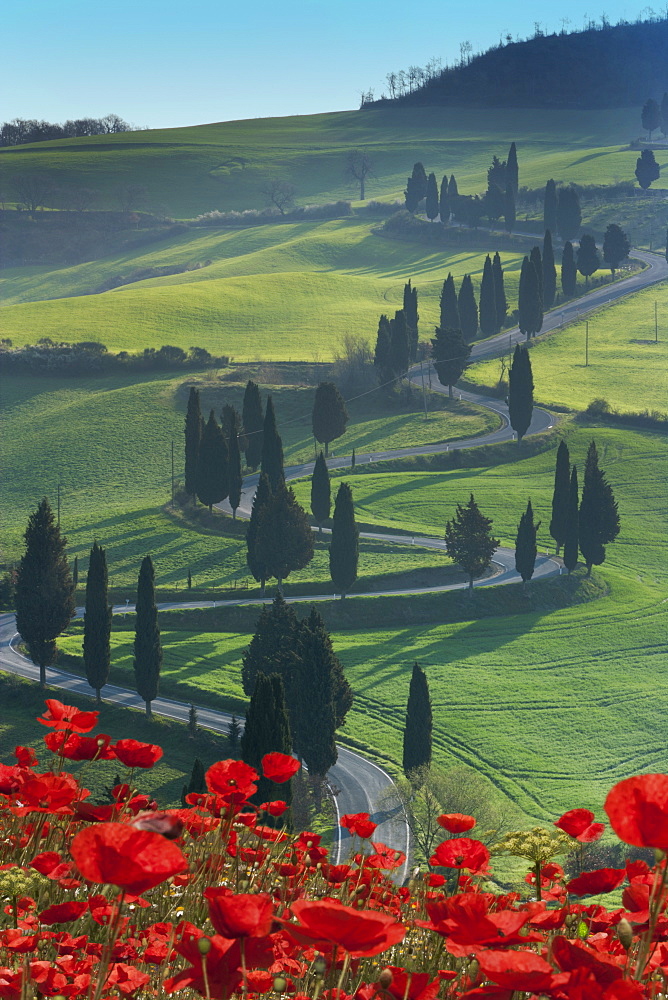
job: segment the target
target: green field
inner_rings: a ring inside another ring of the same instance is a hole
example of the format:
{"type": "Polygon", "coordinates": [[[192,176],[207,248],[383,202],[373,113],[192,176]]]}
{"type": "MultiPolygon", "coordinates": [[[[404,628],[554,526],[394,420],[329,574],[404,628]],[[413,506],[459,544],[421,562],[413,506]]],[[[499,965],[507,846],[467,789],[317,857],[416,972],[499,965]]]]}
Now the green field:
{"type": "MultiPolygon", "coordinates": [[[[554,403],[584,410],[595,398],[605,398],[612,407],[621,411],[658,410],[667,412],[666,389],[668,382],[668,283],[663,283],[633,295],[612,307],[601,309],[589,317],[589,366],[585,367],[585,321],[574,324],[532,345],[531,357],[536,399],[547,404],[554,403]],[[658,343],[655,343],[655,302],[657,303],[658,343]]],[[[477,383],[492,385],[499,379],[499,360],[472,365],[468,370],[468,377],[477,383]]]]}

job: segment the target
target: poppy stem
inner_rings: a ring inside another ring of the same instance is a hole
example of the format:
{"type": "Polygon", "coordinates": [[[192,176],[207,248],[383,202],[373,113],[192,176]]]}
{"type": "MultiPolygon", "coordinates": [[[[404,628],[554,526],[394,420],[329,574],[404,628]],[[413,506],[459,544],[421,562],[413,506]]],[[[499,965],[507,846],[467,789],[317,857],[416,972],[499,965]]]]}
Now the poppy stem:
{"type": "Polygon", "coordinates": [[[650,917],[648,927],[643,936],[638,954],[634,977],[637,981],[641,980],[648,961],[650,948],[654,935],[655,928],[662,909],[663,892],[666,883],[667,869],[667,864],[665,855],[659,863],[662,867],[656,873],[649,901],[650,917]]]}
{"type": "Polygon", "coordinates": [[[341,973],[338,980],[337,989],[336,1000],[340,1000],[342,989],[343,982],[348,970],[350,962],[350,953],[346,951],[345,957],[342,968],[341,973]]]}

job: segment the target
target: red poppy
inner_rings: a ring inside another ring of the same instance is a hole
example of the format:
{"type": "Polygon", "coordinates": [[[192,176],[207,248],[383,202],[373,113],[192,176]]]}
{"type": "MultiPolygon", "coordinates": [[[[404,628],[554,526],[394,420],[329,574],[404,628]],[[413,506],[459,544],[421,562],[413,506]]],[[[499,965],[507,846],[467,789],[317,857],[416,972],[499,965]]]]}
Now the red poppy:
{"type": "Polygon", "coordinates": [[[13,807],[13,811],[21,817],[31,812],[69,814],[73,812],[72,803],[89,795],[88,791],[80,788],[72,775],[65,773],[56,774],[49,772],[37,775],[27,771],[27,776],[22,782],[16,794],[21,804],[13,807]]]}
{"type": "Polygon", "coordinates": [[[484,975],[500,986],[512,990],[531,993],[539,993],[550,989],[554,972],[548,962],[533,952],[525,951],[490,951],[481,951],[477,956],[480,968],[484,975]]]}
{"type": "Polygon", "coordinates": [[[48,749],[64,758],[75,761],[94,760],[110,760],[115,758],[114,750],[110,747],[111,737],[106,734],[101,734],[91,737],[83,736],[77,733],[70,733],[63,731],[56,731],[46,735],[43,740],[48,749]]]}
{"type": "Polygon", "coordinates": [[[442,842],[437,848],[430,860],[430,864],[451,868],[466,869],[473,873],[480,873],[486,871],[490,857],[490,852],[480,841],[468,838],[457,838],[442,842]]]}
{"type": "Polygon", "coordinates": [[[580,941],[570,940],[562,936],[556,936],[552,942],[552,957],[562,971],[567,972],[579,969],[586,969],[593,974],[598,983],[608,985],[623,977],[623,971],[613,958],[598,952],[594,952],[580,941]]]}
{"type": "Polygon", "coordinates": [[[35,767],[38,763],[38,759],[34,750],[30,747],[16,746],[14,753],[19,767],[35,767]]]}
{"type": "Polygon", "coordinates": [[[229,803],[245,801],[258,790],[255,783],[260,777],[254,769],[242,761],[230,760],[225,760],[216,763],[207,770],[205,777],[208,790],[221,796],[229,803]]]}
{"type": "Polygon", "coordinates": [[[301,766],[300,762],[292,756],[276,752],[272,752],[263,756],[262,761],[262,767],[264,776],[269,780],[276,783],[283,783],[288,781],[300,770],[301,766]]]}
{"type": "Polygon", "coordinates": [[[594,823],[594,813],[587,809],[579,808],[566,811],[554,825],[582,843],[587,843],[599,840],[605,830],[605,824],[594,823]]]}
{"type": "Polygon", "coordinates": [[[626,868],[620,869],[605,868],[589,872],[586,872],[568,882],[565,888],[570,894],[579,896],[592,895],[609,892],[617,888],[626,879],[626,868]]]}
{"type": "Polygon", "coordinates": [[[46,699],[47,710],[42,717],[38,717],[37,721],[56,730],[69,730],[76,733],[86,733],[91,731],[97,723],[99,712],[83,712],[73,706],[68,706],[55,699],[46,699]]]}
{"type": "Polygon", "coordinates": [[[465,814],[455,813],[450,814],[443,814],[437,817],[437,823],[447,831],[454,834],[466,832],[471,829],[476,825],[476,821],[474,817],[465,814]]]}
{"type": "Polygon", "coordinates": [[[118,740],[113,749],[119,761],[128,767],[150,768],[162,758],[163,754],[162,748],[156,745],[140,742],[133,739],[118,740]]]}
{"type": "Polygon", "coordinates": [[[615,785],[608,794],[604,807],[614,831],[620,839],[635,846],[655,848],[667,852],[668,848],[668,775],[660,774],[648,774],[629,778],[615,785]]]}
{"type": "Polygon", "coordinates": [[[353,870],[350,865],[346,864],[333,865],[326,862],[321,863],[320,872],[324,879],[331,884],[341,884],[349,878],[353,870]]]}
{"type": "Polygon", "coordinates": [[[184,826],[184,821],[175,809],[173,812],[159,811],[151,811],[139,814],[132,820],[131,825],[134,829],[151,831],[159,834],[168,840],[176,840],[181,836],[184,826]]]}
{"type": "Polygon", "coordinates": [[[42,911],[39,915],[40,922],[47,925],[63,923],[68,923],[77,919],[88,910],[88,901],[70,900],[60,904],[55,904],[42,911]]]}
{"type": "Polygon", "coordinates": [[[105,989],[113,987],[125,996],[129,996],[135,993],[139,989],[146,985],[150,980],[150,975],[140,970],[129,964],[116,962],[111,965],[110,970],[105,981],[105,989]]]}
{"type": "Polygon", "coordinates": [[[339,946],[355,958],[376,955],[403,940],[407,929],[391,916],[377,911],[360,910],[343,904],[333,898],[319,901],[298,900],[291,904],[291,911],[298,920],[298,924],[282,920],[291,937],[304,944],[311,944],[323,951],[333,944],[339,946]]]}
{"type": "Polygon", "coordinates": [[[388,870],[393,870],[399,867],[406,861],[406,854],[379,842],[371,842],[375,853],[366,857],[363,864],[367,867],[388,870]]]}
{"type": "Polygon", "coordinates": [[[75,836],[71,844],[70,852],[82,875],[91,882],[115,885],[137,896],[174,875],[187,869],[187,861],[177,846],[157,833],[134,829],[126,824],[102,823],[83,830],[75,836]]]}
{"type": "Polygon", "coordinates": [[[24,972],[21,970],[15,972],[7,968],[0,968],[0,996],[5,1000],[18,1000],[23,994],[23,980],[24,972]]]}
{"type": "Polygon", "coordinates": [[[280,800],[275,800],[262,803],[259,808],[261,810],[266,812],[273,817],[279,817],[287,811],[288,807],[287,802],[280,800]]]}
{"type": "Polygon", "coordinates": [[[363,839],[370,838],[375,831],[378,824],[371,821],[369,813],[360,813],[356,814],[346,814],[341,817],[340,821],[340,825],[350,831],[351,835],[356,835],[363,839]]]}
{"type": "Polygon", "coordinates": [[[227,938],[254,937],[263,937],[270,933],[273,920],[273,903],[270,895],[266,893],[246,894],[235,894],[226,888],[206,888],[204,895],[208,902],[210,919],[217,933],[227,938]]]}
{"type": "Polygon", "coordinates": [[[440,987],[440,978],[430,980],[429,973],[409,972],[400,967],[388,966],[387,971],[391,972],[391,978],[388,984],[383,980],[380,984],[386,992],[398,1000],[434,1000],[440,987]]]}

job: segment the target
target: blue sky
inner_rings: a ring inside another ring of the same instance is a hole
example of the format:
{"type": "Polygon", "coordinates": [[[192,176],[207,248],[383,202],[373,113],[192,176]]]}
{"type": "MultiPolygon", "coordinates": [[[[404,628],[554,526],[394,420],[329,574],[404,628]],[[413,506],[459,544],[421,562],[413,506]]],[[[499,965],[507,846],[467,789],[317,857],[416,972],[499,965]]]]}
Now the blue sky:
{"type": "MultiPolygon", "coordinates": [[[[432,57],[455,62],[461,41],[470,40],[475,51],[488,47],[507,34],[523,37],[533,33],[536,8],[514,0],[482,0],[447,5],[441,0],[291,0],[280,2],[229,0],[179,0],[114,0],[10,0],[3,13],[3,54],[0,72],[0,122],[15,117],[42,118],[53,121],[112,112],[139,126],[155,128],[245,118],[299,114],[356,108],[361,91],[371,88],[379,95],[387,72],[425,63],[432,57]]],[[[569,31],[580,28],[586,18],[599,19],[603,9],[612,23],[621,18],[634,19],[639,9],[617,1],[586,10],[577,0],[561,0],[558,9],[545,6],[540,25],[546,31],[561,30],[563,18],[570,19],[569,31]]]]}

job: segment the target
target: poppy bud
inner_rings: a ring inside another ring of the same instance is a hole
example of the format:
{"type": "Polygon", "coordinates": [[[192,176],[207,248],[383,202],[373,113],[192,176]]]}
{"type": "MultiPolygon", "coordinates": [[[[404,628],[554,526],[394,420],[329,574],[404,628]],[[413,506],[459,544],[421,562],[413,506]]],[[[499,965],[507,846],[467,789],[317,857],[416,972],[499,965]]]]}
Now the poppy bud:
{"type": "Polygon", "coordinates": [[[381,971],[378,980],[378,985],[385,989],[389,987],[392,981],[392,973],[390,969],[386,968],[381,971]]]}
{"type": "Polygon", "coordinates": [[[479,973],[479,964],[477,960],[473,959],[470,963],[467,971],[472,983],[475,983],[479,973]]]}
{"type": "Polygon", "coordinates": [[[622,918],[617,925],[617,936],[620,942],[626,951],[628,951],[633,941],[633,931],[629,922],[626,918],[622,918]]]}
{"type": "Polygon", "coordinates": [[[198,940],[197,944],[198,950],[202,956],[206,955],[210,952],[211,948],[211,943],[210,939],[206,937],[203,937],[198,940]]]}
{"type": "Polygon", "coordinates": [[[275,992],[284,993],[286,986],[286,979],[281,976],[275,976],[273,983],[273,988],[275,992]]]}

